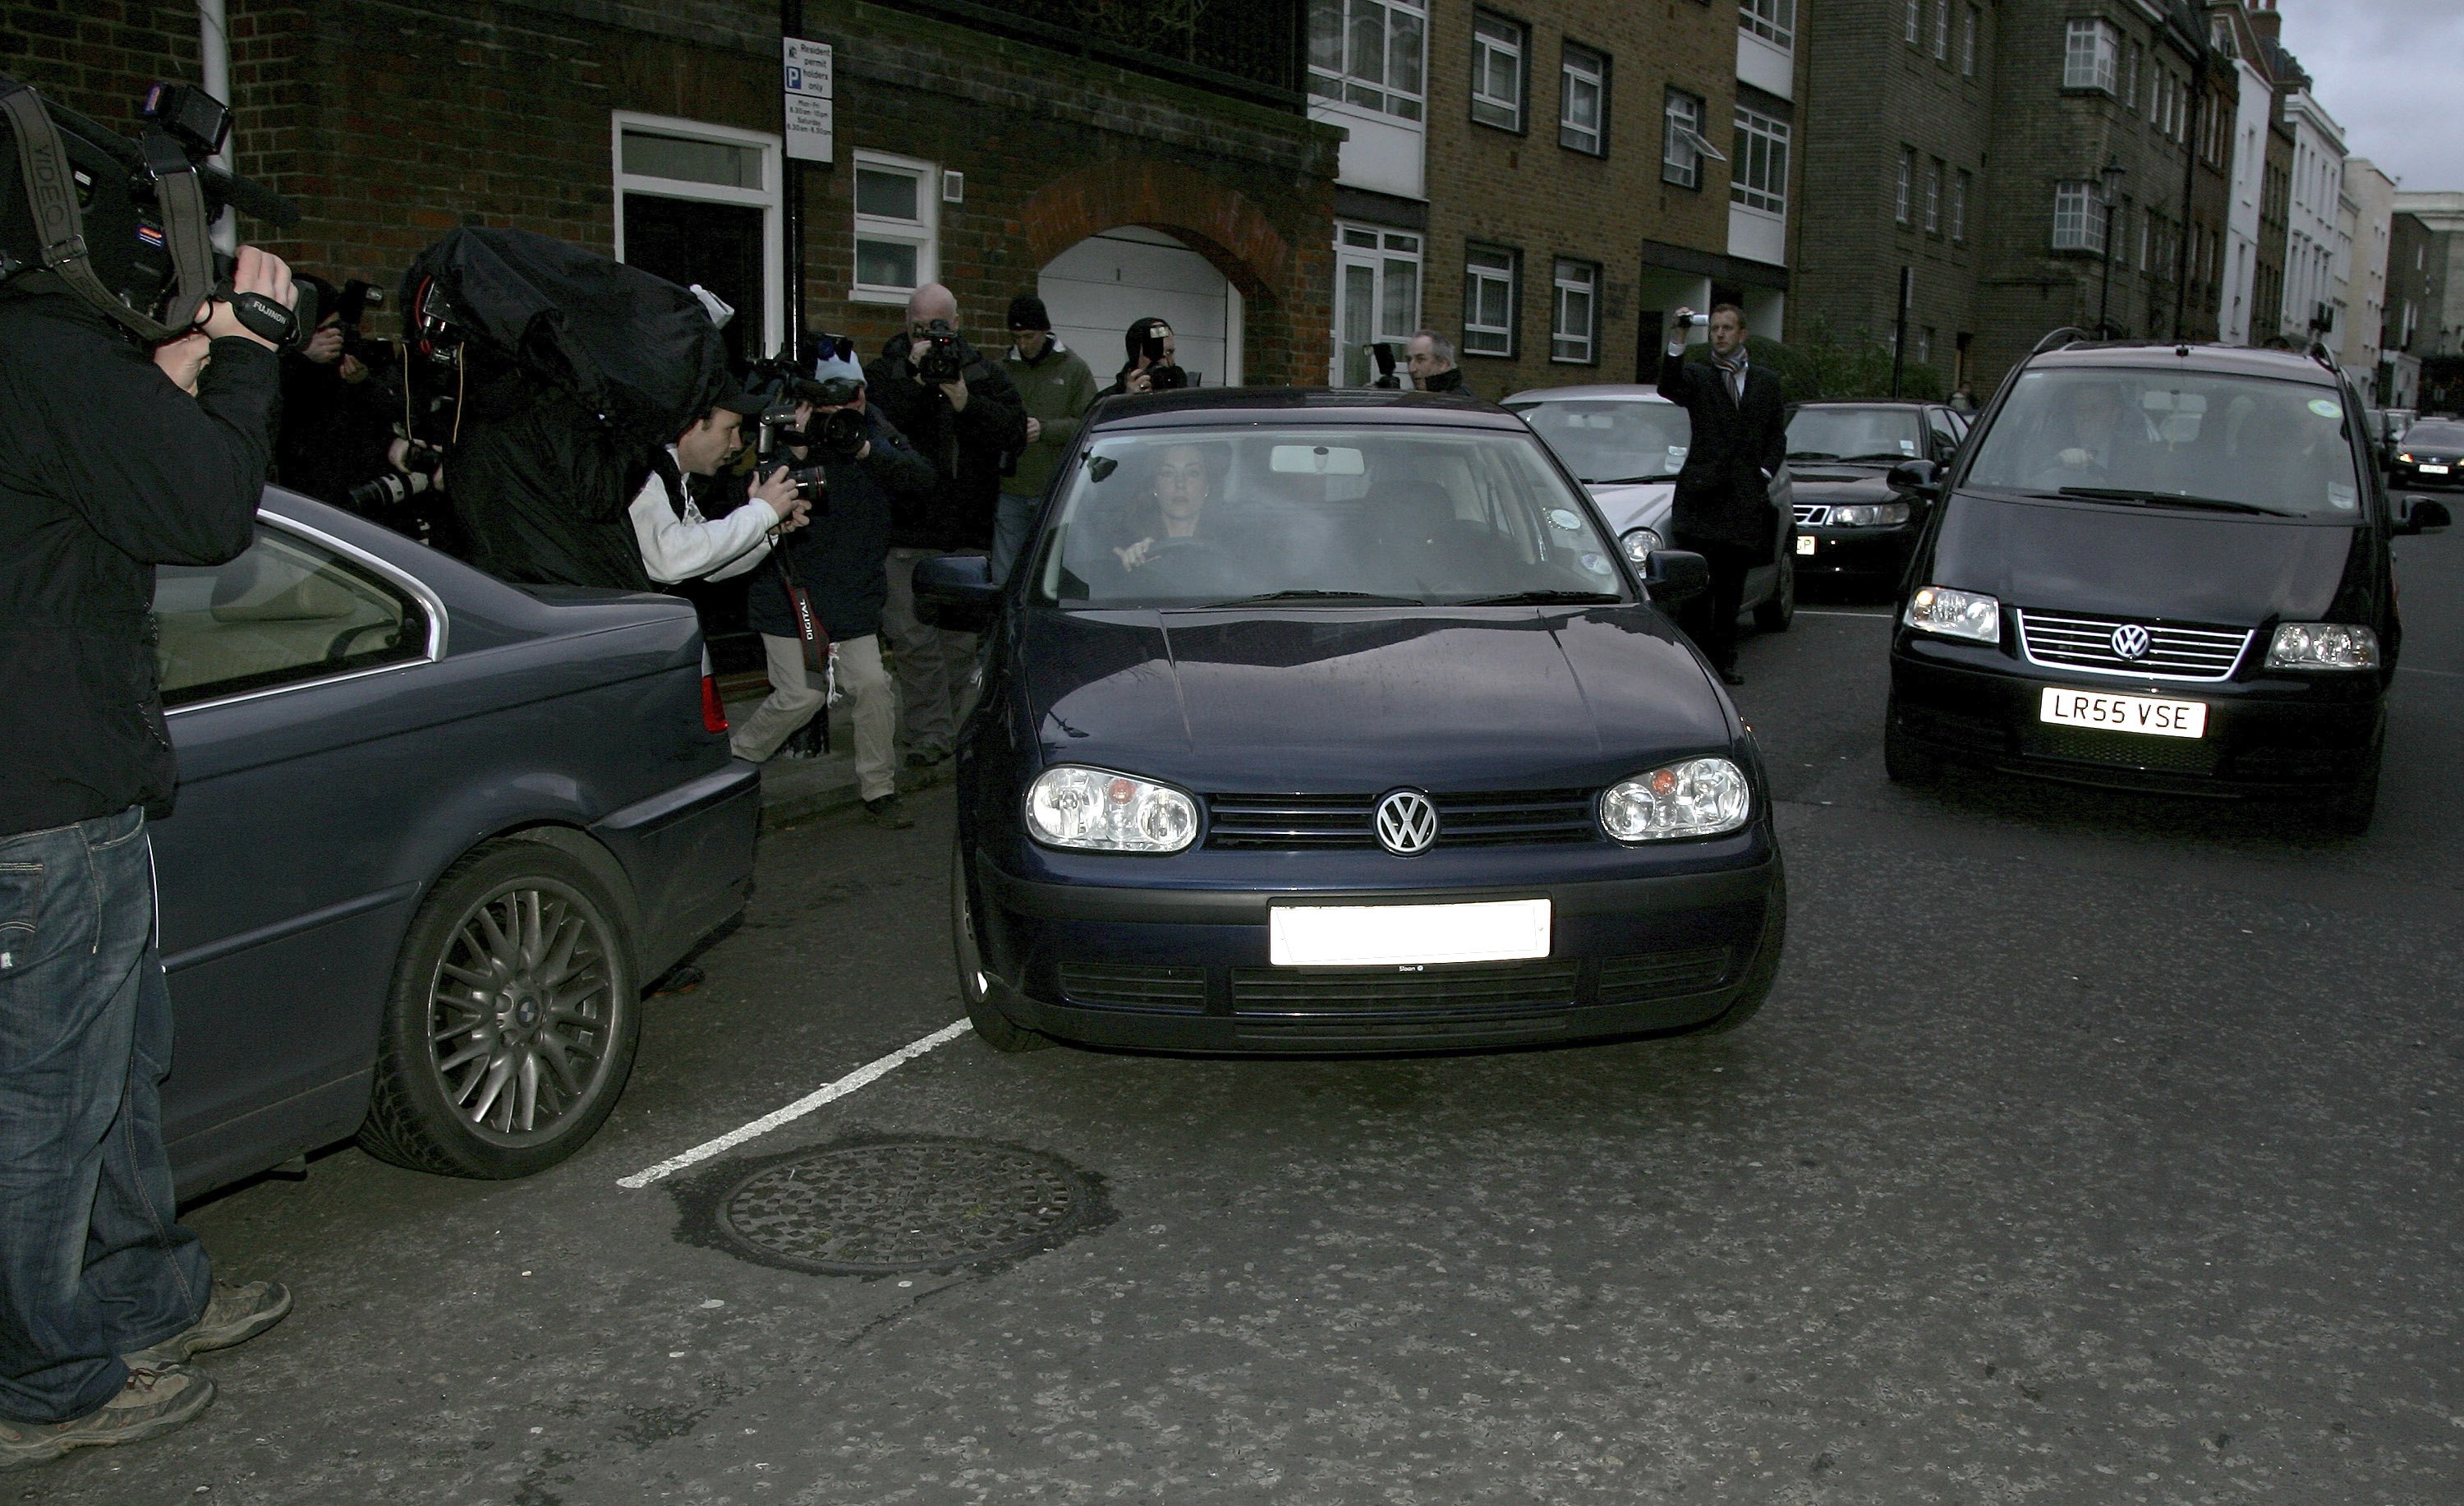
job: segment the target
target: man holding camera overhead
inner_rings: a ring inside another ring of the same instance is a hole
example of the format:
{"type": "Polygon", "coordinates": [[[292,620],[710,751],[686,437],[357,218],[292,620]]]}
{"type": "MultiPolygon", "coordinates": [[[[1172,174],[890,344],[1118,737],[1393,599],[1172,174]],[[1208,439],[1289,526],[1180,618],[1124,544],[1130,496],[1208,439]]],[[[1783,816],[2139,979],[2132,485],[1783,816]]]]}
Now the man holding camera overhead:
{"type": "Polygon", "coordinates": [[[1689,450],[1675,485],[1671,519],[1677,546],[1703,554],[1710,569],[1711,588],[1681,609],[1681,624],[1727,686],[1744,683],[1736,666],[1737,624],[1748,570],[1771,558],[1777,520],[1768,488],[1785,457],[1786,401],[1777,375],[1749,363],[1744,315],[1735,304],[1715,305],[1707,324],[1712,359],[1706,364],[1685,360],[1687,336],[1696,320],[1690,309],[1679,308],[1672,318],[1658,389],[1662,396],[1687,410],[1691,425],[1689,450]]]}
{"type": "Polygon", "coordinates": [[[906,435],[935,472],[935,487],[925,497],[900,498],[893,517],[882,627],[894,655],[910,766],[928,767],[949,758],[975,667],[975,636],[925,625],[916,614],[912,577],[916,562],[940,554],[987,551],[992,544],[1001,472],[1027,444],[1026,411],[1013,384],[998,365],[979,355],[957,332],[958,307],[951,290],[935,282],[918,288],[909,300],[907,332],[891,338],[865,371],[869,403],[906,435]]]}
{"type": "Polygon", "coordinates": [[[893,757],[897,711],[880,650],[892,514],[899,500],[924,498],[935,485],[936,474],[897,430],[868,404],[864,374],[854,362],[852,343],[842,337],[821,336],[812,379],[795,381],[796,428],[783,446],[797,466],[819,466],[824,488],[811,525],[781,544],[781,573],[756,574],[747,581],[748,619],[762,640],[772,694],[734,733],[735,755],[760,764],[815,715],[825,715],[832,678],[850,699],[858,792],[869,816],[895,829],[913,825],[898,806],[893,757]],[[812,674],[789,585],[806,591],[827,671],[812,674]]]}

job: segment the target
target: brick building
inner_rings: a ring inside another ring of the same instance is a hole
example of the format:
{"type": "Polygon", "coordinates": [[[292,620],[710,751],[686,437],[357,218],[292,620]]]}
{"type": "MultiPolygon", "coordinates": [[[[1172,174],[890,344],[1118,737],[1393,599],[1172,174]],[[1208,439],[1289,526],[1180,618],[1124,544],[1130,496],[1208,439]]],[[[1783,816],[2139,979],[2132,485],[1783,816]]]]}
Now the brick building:
{"type": "MultiPolygon", "coordinates": [[[[295,197],[304,221],[266,243],[312,270],[390,283],[419,248],[461,224],[517,225],[595,246],[680,280],[701,280],[737,304],[739,346],[776,347],[789,309],[783,184],[799,172],[804,197],[806,324],[876,343],[897,326],[907,289],[936,277],[957,291],[969,328],[994,342],[1011,295],[1039,289],[1097,370],[1110,372],[1130,319],[1160,313],[1177,325],[1184,361],[1212,383],[1318,381],[1330,335],[1331,230],[1337,133],[1309,120],[1301,102],[1298,0],[1215,7],[1033,0],[1003,4],[815,0],[803,34],[834,48],[833,160],[797,166],[783,154],[778,8],[746,0],[487,0],[468,5],[229,1],[229,47],[238,169],[295,197]]],[[[0,4],[0,55],[44,89],[106,122],[127,122],[145,81],[201,75],[197,8],[141,0],[107,6],[11,0],[0,4]]]]}

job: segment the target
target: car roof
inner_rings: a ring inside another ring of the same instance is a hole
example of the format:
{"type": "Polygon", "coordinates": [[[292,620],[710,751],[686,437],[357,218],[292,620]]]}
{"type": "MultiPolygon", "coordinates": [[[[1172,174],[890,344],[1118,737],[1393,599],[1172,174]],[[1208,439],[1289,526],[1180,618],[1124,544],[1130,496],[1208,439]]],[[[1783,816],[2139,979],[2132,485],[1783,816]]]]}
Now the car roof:
{"type": "Polygon", "coordinates": [[[1561,400],[1613,400],[1666,403],[1670,401],[1660,394],[1655,386],[1638,384],[1592,384],[1529,389],[1511,394],[1500,400],[1504,404],[1561,400]]]}
{"type": "Polygon", "coordinates": [[[1399,424],[1524,430],[1521,420],[1500,408],[1469,396],[1364,388],[1243,388],[1179,390],[1166,393],[1106,397],[1089,411],[1086,428],[1112,432],[1152,428],[1229,427],[1276,422],[1399,424]]]}
{"type": "Polygon", "coordinates": [[[2033,369],[2094,367],[2141,369],[2170,366],[2208,373],[2250,375],[2331,387],[2337,385],[2337,374],[2308,356],[2294,352],[2199,343],[2144,342],[2077,342],[2031,359],[2026,365],[2033,369]]]}
{"type": "Polygon", "coordinates": [[[1818,399],[1800,401],[1790,406],[1798,409],[1836,408],[1913,408],[1918,409],[1943,406],[1939,401],[1903,398],[1878,398],[1874,399],[1818,399]]]}

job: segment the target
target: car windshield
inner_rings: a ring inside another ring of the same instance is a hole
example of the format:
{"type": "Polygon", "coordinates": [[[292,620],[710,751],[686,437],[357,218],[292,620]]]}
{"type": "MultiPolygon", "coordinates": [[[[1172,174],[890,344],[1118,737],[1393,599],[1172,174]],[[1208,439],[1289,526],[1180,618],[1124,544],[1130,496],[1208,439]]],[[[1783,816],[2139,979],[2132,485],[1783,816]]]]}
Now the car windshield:
{"type": "Polygon", "coordinates": [[[2415,423],[2403,434],[2404,444],[2450,448],[2464,447],[2464,425],[2440,421],[2425,421],[2415,423]]]}
{"type": "Polygon", "coordinates": [[[1821,461],[1856,460],[1893,463],[1924,454],[1921,410],[1904,407],[1821,407],[1801,408],[1789,421],[1786,432],[1787,449],[1791,459],[1821,461]]]}
{"type": "Polygon", "coordinates": [[[1037,555],[1036,596],[1068,608],[1188,608],[1269,602],[1467,604],[1629,601],[1623,576],[1583,500],[1527,432],[1412,426],[1309,426],[1144,431],[1097,436],[1081,457],[1037,555]]]}
{"type": "Polygon", "coordinates": [[[1690,443],[1690,421],[1685,410],[1674,404],[1641,399],[1544,399],[1507,405],[1521,415],[1576,476],[1588,484],[1662,480],[1681,471],[1690,443]]]}
{"type": "Polygon", "coordinates": [[[2362,492],[2338,389],[2311,383],[2176,369],[2072,368],[2023,372],[1979,441],[1965,485],[2081,497],[2122,504],[2161,505],[2168,498],[2256,512],[2343,520],[2358,517],[2362,492]]]}

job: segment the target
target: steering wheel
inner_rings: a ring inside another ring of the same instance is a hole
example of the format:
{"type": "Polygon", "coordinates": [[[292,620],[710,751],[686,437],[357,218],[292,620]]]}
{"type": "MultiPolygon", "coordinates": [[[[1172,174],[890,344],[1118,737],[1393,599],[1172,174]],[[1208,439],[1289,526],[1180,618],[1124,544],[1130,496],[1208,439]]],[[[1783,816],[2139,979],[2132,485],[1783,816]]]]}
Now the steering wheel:
{"type": "Polygon", "coordinates": [[[1211,589],[1222,583],[1229,575],[1230,556],[1221,541],[1204,536],[1155,538],[1150,542],[1145,564],[1129,572],[1130,576],[1186,588],[1211,589]]]}

